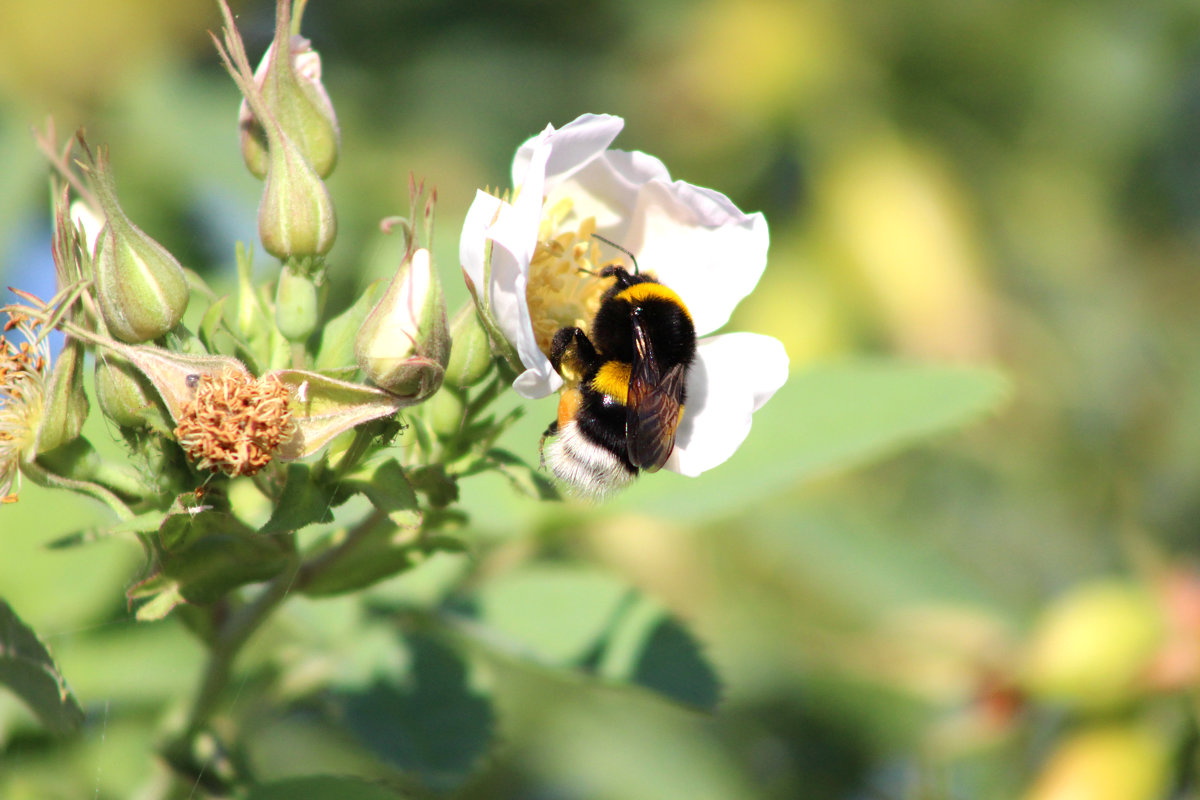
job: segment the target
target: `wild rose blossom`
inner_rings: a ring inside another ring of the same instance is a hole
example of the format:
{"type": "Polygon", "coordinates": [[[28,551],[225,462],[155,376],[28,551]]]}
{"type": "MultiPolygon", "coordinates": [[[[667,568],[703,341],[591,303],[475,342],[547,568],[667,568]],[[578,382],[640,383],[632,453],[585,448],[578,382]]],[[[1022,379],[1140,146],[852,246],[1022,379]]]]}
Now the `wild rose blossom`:
{"type": "Polygon", "coordinates": [[[693,477],[728,459],[749,433],[752,416],[787,379],[788,358],[779,340],[754,333],[711,334],[726,323],[737,304],[754,289],[766,265],[769,235],[763,214],[744,214],[722,193],[672,179],[661,161],[644,153],[608,149],[624,124],[619,117],[588,114],[559,129],[550,126],[518,148],[512,167],[513,195],[510,200],[480,191],[468,212],[460,243],[460,260],[483,312],[511,345],[524,369],[512,385],[520,395],[532,399],[548,396],[564,386],[548,359],[549,342],[560,327],[574,324],[587,331],[608,282],[596,276],[605,263],[593,232],[629,250],[642,268],[678,294],[691,313],[698,338],[696,358],[689,373],[686,404],[667,469],[693,477]]]}

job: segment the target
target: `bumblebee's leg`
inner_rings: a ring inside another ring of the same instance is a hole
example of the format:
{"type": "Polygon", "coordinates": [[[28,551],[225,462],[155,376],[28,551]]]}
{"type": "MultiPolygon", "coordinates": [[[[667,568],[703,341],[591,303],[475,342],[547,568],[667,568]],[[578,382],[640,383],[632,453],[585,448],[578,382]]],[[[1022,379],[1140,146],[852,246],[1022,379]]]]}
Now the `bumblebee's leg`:
{"type": "Polygon", "coordinates": [[[577,327],[564,327],[559,329],[552,340],[549,358],[556,372],[563,375],[563,360],[567,360],[567,368],[577,371],[581,375],[589,370],[600,359],[593,345],[583,330],[577,327]]]}
{"type": "Polygon", "coordinates": [[[539,455],[539,469],[546,470],[544,451],[545,443],[547,439],[557,434],[559,425],[557,420],[552,421],[540,438],[538,447],[539,455]]]}

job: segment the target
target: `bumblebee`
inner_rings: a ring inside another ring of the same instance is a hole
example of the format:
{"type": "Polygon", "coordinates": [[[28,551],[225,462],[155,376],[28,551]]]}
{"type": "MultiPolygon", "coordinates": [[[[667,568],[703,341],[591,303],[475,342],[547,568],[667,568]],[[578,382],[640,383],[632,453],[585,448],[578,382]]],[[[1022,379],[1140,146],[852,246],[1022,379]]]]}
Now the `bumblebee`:
{"type": "Polygon", "coordinates": [[[685,403],[687,375],[696,353],[696,335],[691,315],[676,293],[649,275],[639,273],[634,260],[634,274],[619,266],[606,266],[597,275],[616,279],[603,296],[589,335],[578,327],[562,327],[554,336],[549,357],[554,368],[566,381],[556,417],[543,435],[540,448],[542,463],[574,494],[599,498],[629,484],[640,471],[653,472],[661,468],[670,456],[685,403]]]}

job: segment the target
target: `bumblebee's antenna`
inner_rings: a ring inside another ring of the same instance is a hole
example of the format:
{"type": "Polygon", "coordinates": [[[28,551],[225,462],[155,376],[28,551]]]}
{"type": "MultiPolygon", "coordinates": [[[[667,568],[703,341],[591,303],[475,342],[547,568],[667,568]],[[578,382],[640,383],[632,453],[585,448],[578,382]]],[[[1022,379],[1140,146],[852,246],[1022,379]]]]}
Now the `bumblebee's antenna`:
{"type": "Polygon", "coordinates": [[[607,244],[623,253],[629,257],[634,267],[634,274],[636,275],[640,274],[639,268],[636,259],[632,253],[620,245],[596,233],[592,233],[591,236],[607,244]]]}

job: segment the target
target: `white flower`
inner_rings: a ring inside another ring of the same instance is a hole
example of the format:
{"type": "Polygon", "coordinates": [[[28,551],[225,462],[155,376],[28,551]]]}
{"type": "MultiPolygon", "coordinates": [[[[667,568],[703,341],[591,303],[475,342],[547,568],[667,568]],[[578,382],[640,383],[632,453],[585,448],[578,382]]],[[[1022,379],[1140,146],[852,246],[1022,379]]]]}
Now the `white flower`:
{"type": "Polygon", "coordinates": [[[725,324],[739,301],[752,291],[766,266],[769,235],[762,213],[746,215],[721,193],[672,179],[662,162],[644,153],[607,149],[624,125],[619,117],[585,114],[557,131],[552,125],[519,147],[512,166],[515,195],[511,201],[480,191],[468,212],[460,244],[460,261],[484,309],[515,349],[524,370],[512,384],[520,395],[533,399],[550,395],[564,385],[545,354],[555,331],[568,324],[588,330],[606,284],[593,275],[605,264],[594,232],[630,251],[641,268],[675,291],[689,309],[698,337],[696,358],[688,377],[687,402],[667,468],[692,477],[725,461],[748,435],[752,415],[787,379],[788,359],[780,341],[750,332],[707,336],[725,324]]]}

